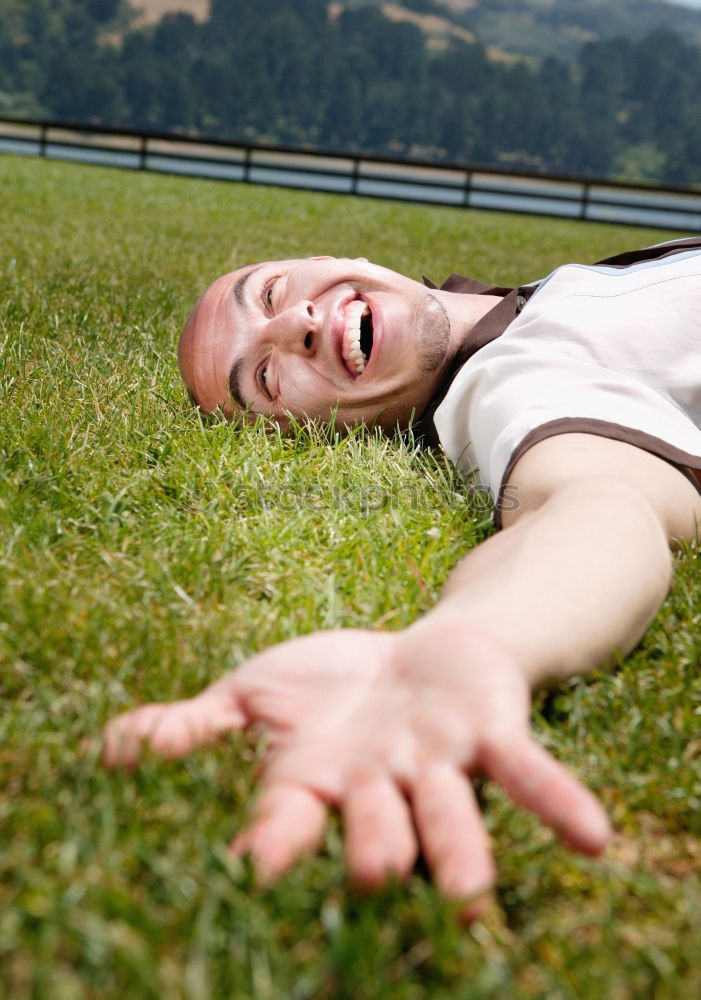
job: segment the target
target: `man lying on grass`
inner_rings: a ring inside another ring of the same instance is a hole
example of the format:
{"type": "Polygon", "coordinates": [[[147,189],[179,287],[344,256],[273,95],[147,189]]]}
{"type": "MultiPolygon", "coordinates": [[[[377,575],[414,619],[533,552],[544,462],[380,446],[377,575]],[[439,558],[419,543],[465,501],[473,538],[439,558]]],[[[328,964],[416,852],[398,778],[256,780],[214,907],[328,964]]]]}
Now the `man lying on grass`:
{"type": "Polygon", "coordinates": [[[222,277],[206,292],[187,323],[179,349],[184,381],[203,410],[268,415],[277,421],[334,419],[340,427],[363,422],[391,430],[406,427],[418,413],[422,430],[464,468],[476,467],[495,497],[500,530],[458,563],[437,606],[402,632],[347,630],[319,632],[267,649],[189,700],[141,707],[114,720],[105,731],[106,764],[134,766],[143,742],[167,757],[179,757],[236,729],[262,722],[270,738],[267,765],[251,825],[233,841],[236,854],[250,853],[263,880],[273,879],[322,841],[329,806],[342,812],[347,866],[354,881],[368,888],[410,871],[420,849],[445,895],[465,901],[465,918],[477,915],[496,874],[470,778],[485,773],[577,850],[596,855],[611,833],[606,815],[594,796],[535,742],[528,731],[531,690],[592,670],[631,650],[652,620],[671,582],[670,544],[695,538],[701,506],[694,470],[701,467],[701,237],[619,256],[596,266],[566,266],[542,281],[517,289],[492,288],[454,275],[438,290],[362,260],[319,258],[262,263],[222,277]]]}

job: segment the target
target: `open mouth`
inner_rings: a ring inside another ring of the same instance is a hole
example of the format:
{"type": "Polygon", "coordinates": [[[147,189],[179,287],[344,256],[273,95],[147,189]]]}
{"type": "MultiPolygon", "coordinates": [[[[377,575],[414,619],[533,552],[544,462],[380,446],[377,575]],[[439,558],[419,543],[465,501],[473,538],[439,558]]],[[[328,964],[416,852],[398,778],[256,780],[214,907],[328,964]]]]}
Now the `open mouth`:
{"type": "Polygon", "coordinates": [[[373,329],[372,314],[368,304],[357,298],[349,303],[345,311],[345,323],[342,342],[342,356],[345,364],[351,374],[356,377],[363,373],[372,353],[373,341],[373,329]]]}

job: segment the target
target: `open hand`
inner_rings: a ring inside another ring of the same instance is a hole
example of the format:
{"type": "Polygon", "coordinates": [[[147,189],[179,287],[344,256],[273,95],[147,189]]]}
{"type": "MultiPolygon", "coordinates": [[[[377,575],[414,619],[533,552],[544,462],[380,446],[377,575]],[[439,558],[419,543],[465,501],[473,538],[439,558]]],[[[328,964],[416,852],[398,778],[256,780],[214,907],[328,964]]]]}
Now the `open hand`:
{"type": "Polygon", "coordinates": [[[529,691],[518,665],[489,636],[448,623],[431,624],[430,616],[400,634],[353,630],[320,632],[275,646],[249,660],[190,700],[144,705],[109,722],[104,735],[104,758],[106,765],[134,767],[143,743],[164,757],[179,758],[231,731],[262,724],[269,742],[261,789],[250,826],[232,842],[235,854],[251,853],[262,881],[273,879],[289,868],[300,853],[317,849],[323,837],[329,805],[342,812],[347,867],[354,882],[372,888],[393,874],[401,878],[410,872],[420,848],[441,890],[449,897],[466,900],[465,919],[476,917],[496,872],[469,776],[480,772],[496,780],[516,802],[533,811],[571,846],[590,855],[600,852],[609,836],[609,822],[594,796],[534,741],[529,732],[529,691]]]}

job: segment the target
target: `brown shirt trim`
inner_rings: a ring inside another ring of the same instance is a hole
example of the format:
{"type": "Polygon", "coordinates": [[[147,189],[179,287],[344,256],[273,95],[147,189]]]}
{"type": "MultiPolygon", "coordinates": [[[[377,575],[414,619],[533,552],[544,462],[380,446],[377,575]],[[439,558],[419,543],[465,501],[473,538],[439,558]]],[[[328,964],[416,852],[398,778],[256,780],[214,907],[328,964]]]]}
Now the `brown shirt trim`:
{"type": "Polygon", "coordinates": [[[661,244],[656,247],[651,247],[628,251],[606,258],[597,262],[598,265],[602,265],[623,268],[642,261],[655,260],[681,253],[689,249],[701,249],[701,237],[695,236],[680,240],[661,244]]]}
{"type": "MultiPolygon", "coordinates": [[[[701,494],[701,484],[695,473],[701,470],[701,456],[689,453],[661,439],[640,430],[611,422],[594,418],[565,417],[552,420],[543,424],[529,432],[514,451],[505,470],[498,496],[503,496],[509,484],[509,479],[517,462],[530,448],[549,437],[571,433],[587,433],[633,445],[666,461],[678,468],[693,484],[701,494]]],[[[495,510],[495,527],[500,528],[502,523],[498,506],[495,510]]]]}

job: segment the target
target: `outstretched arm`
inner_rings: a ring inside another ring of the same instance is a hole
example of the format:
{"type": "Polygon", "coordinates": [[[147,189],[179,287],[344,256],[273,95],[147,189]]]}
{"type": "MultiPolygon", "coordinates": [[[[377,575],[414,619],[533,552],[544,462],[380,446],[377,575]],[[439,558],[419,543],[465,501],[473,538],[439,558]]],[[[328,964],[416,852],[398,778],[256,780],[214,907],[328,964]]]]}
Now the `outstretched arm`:
{"type": "Polygon", "coordinates": [[[516,801],[535,812],[573,847],[594,854],[603,848],[609,833],[607,818],[592,795],[532,739],[529,730],[530,691],[537,686],[585,671],[633,647],[665,595],[671,573],[669,541],[693,536],[701,507],[695,488],[675,468],[631,446],[584,435],[567,435],[541,442],[521,459],[512,478],[520,504],[503,531],[485,542],[458,564],[437,607],[403,632],[338,631],[318,633],[266,650],[188,701],[144,706],[113,721],[105,731],[106,764],[134,766],[142,743],[169,757],[181,756],[231,730],[263,722],[270,738],[267,765],[251,825],[234,840],[234,851],[251,853],[264,880],[284,872],[300,852],[315,849],[322,839],[329,804],[343,813],[348,871],[357,883],[373,887],[390,874],[406,875],[420,848],[445,894],[471,900],[463,911],[468,919],[480,911],[478,898],[494,881],[494,868],[469,776],[483,772],[499,782],[516,801]]]}
{"type": "Polygon", "coordinates": [[[432,616],[438,618],[457,612],[464,620],[482,624],[517,660],[534,688],[585,672],[631,650],[643,634],[668,590],[672,569],[670,550],[678,541],[695,539],[697,525],[701,520],[701,496],[682,472],[660,459],[631,445],[586,434],[569,434],[548,438],[525,453],[513,472],[517,509],[503,515],[507,530],[493,536],[457,565],[432,616]]]}

